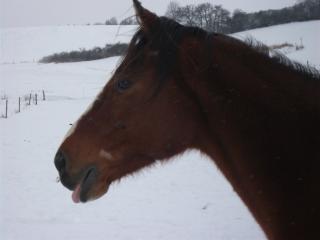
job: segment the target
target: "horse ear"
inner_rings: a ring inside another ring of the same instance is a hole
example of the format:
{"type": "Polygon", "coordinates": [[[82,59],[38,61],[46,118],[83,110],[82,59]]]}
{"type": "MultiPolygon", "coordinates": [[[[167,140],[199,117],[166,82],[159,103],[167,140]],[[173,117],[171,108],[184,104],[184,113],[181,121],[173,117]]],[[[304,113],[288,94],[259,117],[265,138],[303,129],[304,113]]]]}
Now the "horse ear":
{"type": "Polygon", "coordinates": [[[137,0],[133,0],[134,7],[135,9],[136,15],[138,22],[142,29],[143,30],[147,32],[151,31],[153,27],[157,21],[158,20],[158,16],[152,12],[142,7],[141,3],[137,0]]]}

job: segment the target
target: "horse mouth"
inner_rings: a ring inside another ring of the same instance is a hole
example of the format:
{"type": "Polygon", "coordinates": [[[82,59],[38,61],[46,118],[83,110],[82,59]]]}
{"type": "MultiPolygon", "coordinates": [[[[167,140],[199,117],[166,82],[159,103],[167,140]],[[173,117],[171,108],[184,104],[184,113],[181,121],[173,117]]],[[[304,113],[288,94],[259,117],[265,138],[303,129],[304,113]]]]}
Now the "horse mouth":
{"type": "Polygon", "coordinates": [[[89,199],[89,194],[90,190],[95,182],[97,177],[97,172],[96,168],[92,167],[93,168],[89,168],[85,173],[84,176],[81,181],[77,184],[72,194],[72,199],[74,203],[84,202],[82,203],[84,203],[88,201],[89,199]]]}

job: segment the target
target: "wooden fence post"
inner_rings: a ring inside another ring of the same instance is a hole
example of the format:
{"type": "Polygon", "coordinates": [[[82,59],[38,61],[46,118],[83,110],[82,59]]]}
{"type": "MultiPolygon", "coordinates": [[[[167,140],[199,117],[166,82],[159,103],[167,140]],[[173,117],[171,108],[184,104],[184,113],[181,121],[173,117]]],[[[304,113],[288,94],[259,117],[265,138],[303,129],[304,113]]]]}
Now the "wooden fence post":
{"type": "Polygon", "coordinates": [[[6,109],[5,118],[8,118],[8,100],[6,100],[6,109]]]}
{"type": "Polygon", "coordinates": [[[35,94],[35,105],[37,105],[37,94],[35,94]]]}
{"type": "Polygon", "coordinates": [[[20,114],[21,108],[21,97],[19,97],[19,106],[18,111],[20,114]]]}
{"type": "Polygon", "coordinates": [[[30,92],[29,101],[28,105],[31,105],[32,94],[30,92]]]}
{"type": "Polygon", "coordinates": [[[44,90],[42,91],[43,97],[43,101],[47,100],[46,99],[45,92],[44,90]]]}

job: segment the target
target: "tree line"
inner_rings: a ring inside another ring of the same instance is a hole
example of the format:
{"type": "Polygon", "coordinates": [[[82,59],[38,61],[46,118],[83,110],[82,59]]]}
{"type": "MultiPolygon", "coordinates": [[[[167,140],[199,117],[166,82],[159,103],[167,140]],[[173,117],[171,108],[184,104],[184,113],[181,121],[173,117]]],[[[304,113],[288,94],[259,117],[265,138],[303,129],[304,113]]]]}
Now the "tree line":
{"type": "MultiPolygon", "coordinates": [[[[267,10],[250,13],[248,13],[240,9],[237,9],[232,13],[220,5],[214,5],[208,2],[200,4],[193,4],[182,6],[177,1],[171,1],[167,7],[166,16],[175,20],[185,25],[200,27],[208,31],[213,32],[223,33],[227,34],[251,29],[264,27],[298,21],[304,21],[320,19],[320,0],[298,0],[295,5],[277,10],[267,10]]],[[[115,17],[106,20],[105,25],[136,25],[137,23],[135,17],[130,17],[123,20],[119,23],[115,17]]]]}
{"type": "MultiPolygon", "coordinates": [[[[166,14],[167,17],[172,18],[185,25],[200,27],[208,31],[228,34],[231,33],[257,28],[297,21],[303,21],[320,19],[320,0],[299,0],[295,5],[278,10],[269,10],[252,13],[247,13],[238,9],[231,13],[220,5],[213,5],[210,3],[204,3],[196,5],[191,5],[181,6],[176,2],[172,1],[168,6],[166,14]]],[[[71,62],[95,60],[124,54],[127,50],[128,44],[122,44],[118,43],[113,45],[107,45],[103,48],[96,47],[90,50],[80,49],[79,51],[63,52],[44,57],[39,61],[42,63],[49,63],[53,62],[57,63],[62,62],[71,62]]],[[[129,17],[119,23],[123,25],[136,25],[137,23],[135,17],[129,17]]],[[[118,24],[116,18],[112,18],[107,20],[105,24],[110,25],[114,25],[118,24]]]]}
{"type": "Polygon", "coordinates": [[[101,59],[115,56],[119,56],[123,54],[127,50],[128,46],[128,44],[124,43],[117,43],[115,44],[107,44],[104,48],[96,47],[92,49],[88,50],[84,49],[80,49],[79,51],[64,52],[58,53],[44,57],[38,62],[42,63],[60,63],[71,62],[88,61],[101,59]]]}
{"type": "Polygon", "coordinates": [[[232,15],[227,9],[225,9],[220,5],[213,5],[210,3],[204,3],[196,5],[191,5],[181,6],[175,1],[170,2],[166,12],[166,16],[175,20],[185,25],[200,27],[208,31],[222,33],[232,33],[257,28],[265,27],[273,25],[282,24],[297,21],[304,21],[320,19],[320,0],[304,0],[302,1],[298,1],[295,5],[277,10],[268,10],[251,13],[247,13],[239,9],[235,10],[232,15]]]}
{"type": "Polygon", "coordinates": [[[106,20],[105,23],[105,25],[137,25],[138,23],[135,17],[136,16],[132,16],[127,18],[126,18],[118,23],[117,19],[114,17],[111,18],[106,20]]]}

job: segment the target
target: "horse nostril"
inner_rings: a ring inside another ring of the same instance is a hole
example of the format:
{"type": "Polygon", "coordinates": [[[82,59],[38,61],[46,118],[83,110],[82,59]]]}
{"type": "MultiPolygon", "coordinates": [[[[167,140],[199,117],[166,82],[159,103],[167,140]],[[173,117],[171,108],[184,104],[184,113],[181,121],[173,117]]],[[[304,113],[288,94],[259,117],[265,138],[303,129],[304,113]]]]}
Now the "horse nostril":
{"type": "Polygon", "coordinates": [[[66,156],[60,151],[58,151],[55,157],[54,162],[56,167],[59,172],[63,171],[64,169],[65,171],[66,163],[66,156]]]}

